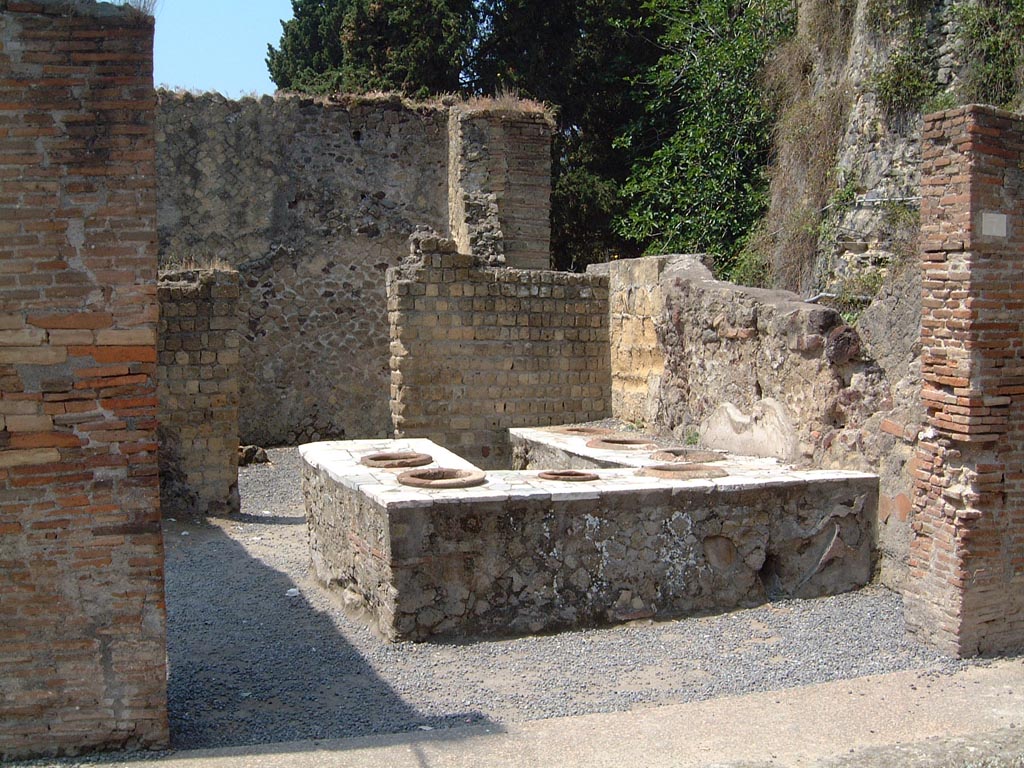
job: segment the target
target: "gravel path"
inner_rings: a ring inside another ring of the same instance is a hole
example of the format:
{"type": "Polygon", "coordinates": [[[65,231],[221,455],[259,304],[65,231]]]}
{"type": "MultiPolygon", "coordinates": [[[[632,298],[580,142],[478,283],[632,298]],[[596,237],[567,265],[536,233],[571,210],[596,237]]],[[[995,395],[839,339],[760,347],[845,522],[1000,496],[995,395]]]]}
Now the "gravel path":
{"type": "Polygon", "coordinates": [[[241,470],[242,516],[199,524],[182,520],[166,522],[170,676],[169,699],[173,746],[178,749],[340,737],[601,712],[766,690],[913,668],[948,674],[964,663],[941,658],[904,635],[900,597],[878,587],[814,601],[784,601],[725,615],[508,640],[470,643],[385,644],[360,623],[348,618],[338,602],[309,579],[297,450],[271,449],[272,463],[241,470]]]}

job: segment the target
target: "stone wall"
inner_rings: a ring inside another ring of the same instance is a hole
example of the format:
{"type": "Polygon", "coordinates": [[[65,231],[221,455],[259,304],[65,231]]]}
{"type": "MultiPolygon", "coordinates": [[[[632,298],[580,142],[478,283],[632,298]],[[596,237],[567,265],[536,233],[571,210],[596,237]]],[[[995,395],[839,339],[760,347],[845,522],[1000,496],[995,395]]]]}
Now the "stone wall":
{"type": "Polygon", "coordinates": [[[871,574],[871,526],[878,479],[855,473],[745,473],[709,481],[690,482],[638,477],[632,469],[602,470],[599,481],[586,483],[545,480],[533,473],[489,472],[483,485],[468,489],[422,491],[397,484],[394,471],[369,469],[359,463],[360,456],[375,451],[420,451],[439,458],[437,449],[405,440],[368,446],[369,441],[323,443],[302,446],[304,487],[317,578],[362,600],[388,639],[426,640],[433,637],[523,634],[657,617],[662,618],[763,603],[768,592],[807,597],[843,591],[864,584],[871,574]]]}
{"type": "Polygon", "coordinates": [[[920,272],[912,267],[894,274],[873,305],[864,312],[854,333],[833,310],[799,301],[792,293],[753,290],[712,280],[698,257],[669,256],[619,262],[597,268],[610,274],[613,416],[674,432],[677,440],[748,453],[771,455],[824,468],[855,469],[880,475],[880,492],[877,533],[881,581],[897,589],[905,583],[909,553],[912,483],[909,468],[921,422],[919,363],[920,272]]]}
{"type": "Polygon", "coordinates": [[[925,124],[921,246],[923,263],[922,392],[928,426],[919,443],[915,471],[914,515],[907,611],[908,625],[932,642],[958,655],[992,654],[1024,648],[1024,436],[1024,294],[1019,277],[1024,266],[1024,118],[987,107],[972,106],[928,116],[925,124]]]}
{"type": "Polygon", "coordinates": [[[295,443],[327,437],[384,436],[390,429],[388,398],[388,332],[384,272],[403,258],[408,236],[420,225],[446,233],[456,212],[449,201],[482,197],[492,208],[462,212],[460,224],[493,218],[497,240],[508,266],[538,266],[537,250],[547,248],[550,129],[541,113],[485,112],[438,103],[414,104],[395,97],[314,99],[292,96],[233,102],[216,95],[179,96],[164,92],[158,112],[159,233],[162,264],[224,263],[241,272],[240,312],[242,317],[240,404],[247,416],[240,429],[243,442],[264,444],[295,443]],[[462,147],[462,126],[473,126],[462,147]],[[464,192],[460,181],[476,185],[464,192]]]}
{"type": "Polygon", "coordinates": [[[679,439],[689,441],[699,438],[702,445],[750,455],[773,456],[790,461],[812,461],[822,429],[846,422],[866,405],[851,394],[853,379],[861,374],[859,338],[834,310],[802,302],[795,294],[742,287],[714,280],[709,270],[695,256],[676,256],[661,267],[662,313],[654,319],[658,343],[664,355],[664,368],[653,408],[659,426],[674,431],[679,439]]]}
{"type": "Polygon", "coordinates": [[[609,274],[610,347],[612,382],[612,416],[627,422],[653,424],[657,415],[655,406],[665,363],[665,354],[657,339],[657,325],[663,316],[665,292],[661,282],[662,273],[672,257],[660,256],[638,259],[627,259],[589,267],[587,272],[609,274]]]}
{"type": "Polygon", "coordinates": [[[456,253],[454,242],[421,235],[412,239],[409,263],[388,273],[388,301],[391,328],[392,412],[396,436],[429,438],[483,467],[508,467],[510,460],[507,428],[594,420],[610,415],[610,373],[608,355],[607,277],[546,271],[479,267],[471,256],[456,253]]]}
{"type": "Polygon", "coordinates": [[[156,215],[152,20],[130,9],[83,0],[10,0],[0,3],[0,671],[0,760],[38,753],[70,753],[95,748],[164,746],[167,742],[165,620],[157,463],[156,324],[156,215]]]}
{"type": "Polygon", "coordinates": [[[459,107],[452,108],[450,122],[449,199],[451,234],[461,252],[469,253],[492,264],[534,269],[549,269],[551,265],[549,208],[551,190],[550,169],[551,121],[545,113],[459,107]]]}
{"type": "Polygon", "coordinates": [[[441,228],[447,224],[446,109],[407,106],[397,99],[335,102],[293,97],[232,102],[216,95],[178,96],[162,92],[158,115],[159,229],[162,264],[217,261],[240,271],[243,290],[238,303],[242,320],[240,403],[245,415],[239,436],[245,443],[288,444],[331,436],[383,436],[389,430],[385,270],[399,262],[408,236],[418,223],[441,228]]]}
{"type": "Polygon", "coordinates": [[[823,430],[816,447],[816,462],[824,467],[847,468],[873,472],[880,476],[880,495],[877,532],[880,555],[880,580],[890,588],[901,590],[906,586],[911,535],[911,512],[913,492],[912,464],[919,434],[923,428],[924,413],[921,401],[920,359],[921,271],[917,264],[910,264],[891,275],[871,305],[864,310],[856,324],[865,363],[875,369],[870,375],[859,376],[850,394],[871,406],[862,409],[844,424],[823,430]]]}
{"type": "Polygon", "coordinates": [[[239,346],[237,305],[239,296],[238,272],[231,270],[162,271],[159,285],[160,319],[158,339],[158,369],[160,412],[160,472],[161,506],[165,515],[226,514],[240,510],[237,484],[239,415],[238,410],[239,346]]]}

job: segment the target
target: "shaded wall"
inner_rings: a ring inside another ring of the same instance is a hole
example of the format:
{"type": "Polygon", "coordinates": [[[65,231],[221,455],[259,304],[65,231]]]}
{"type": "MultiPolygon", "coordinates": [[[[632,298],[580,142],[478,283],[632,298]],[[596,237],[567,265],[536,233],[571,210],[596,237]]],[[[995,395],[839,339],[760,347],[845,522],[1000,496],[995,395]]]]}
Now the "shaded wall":
{"type": "Polygon", "coordinates": [[[185,270],[161,272],[158,293],[161,312],[158,338],[160,421],[160,471],[161,505],[165,515],[227,514],[239,511],[238,478],[238,408],[239,342],[237,309],[239,294],[238,273],[232,270],[185,270]]]}
{"type": "Polygon", "coordinates": [[[36,753],[72,753],[89,748],[155,747],[167,744],[164,592],[157,468],[156,322],[156,202],[153,129],[155,100],[152,85],[152,20],[126,8],[85,1],[0,2],[0,669],[0,759],[36,753]]]}

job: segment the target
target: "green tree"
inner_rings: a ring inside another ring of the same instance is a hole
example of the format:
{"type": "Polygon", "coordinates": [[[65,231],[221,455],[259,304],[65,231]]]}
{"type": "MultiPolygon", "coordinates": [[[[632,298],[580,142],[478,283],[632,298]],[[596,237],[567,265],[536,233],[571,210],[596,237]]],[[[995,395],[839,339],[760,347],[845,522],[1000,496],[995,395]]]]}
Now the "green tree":
{"type": "Polygon", "coordinates": [[[555,264],[561,268],[581,268],[589,263],[606,260],[611,253],[635,255],[636,248],[613,230],[612,221],[624,211],[617,191],[630,172],[632,153],[612,146],[615,138],[644,110],[627,78],[655,61],[659,52],[644,36],[650,29],[639,30],[642,0],[485,0],[480,4],[483,34],[478,43],[472,69],[475,87],[484,94],[510,89],[557,106],[558,128],[553,145],[552,246],[555,264]]]}
{"type": "Polygon", "coordinates": [[[375,90],[397,91],[416,96],[460,90],[476,28],[474,3],[470,0],[292,0],[293,18],[282,23],[283,31],[279,47],[268,46],[267,63],[271,77],[279,88],[316,93],[339,91],[360,92],[375,90]]]}
{"type": "Polygon", "coordinates": [[[637,159],[622,192],[629,208],[616,224],[620,235],[640,243],[649,251],[713,252],[720,257],[718,271],[727,276],[746,236],[768,206],[767,168],[771,149],[773,118],[759,78],[766,55],[795,29],[795,15],[792,0],[648,0],[644,6],[650,17],[664,20],[657,38],[663,52],[658,61],[636,80],[646,111],[618,141],[630,147],[637,159]]]}

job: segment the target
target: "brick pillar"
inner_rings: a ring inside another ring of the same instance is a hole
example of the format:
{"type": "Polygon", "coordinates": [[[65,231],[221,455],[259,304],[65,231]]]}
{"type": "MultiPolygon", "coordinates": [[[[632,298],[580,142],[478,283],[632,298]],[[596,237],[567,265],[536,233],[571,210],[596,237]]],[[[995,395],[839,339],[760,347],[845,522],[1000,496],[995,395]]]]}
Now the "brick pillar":
{"type": "Polygon", "coordinates": [[[449,120],[449,210],[450,228],[459,250],[491,264],[526,269],[550,269],[551,122],[545,113],[485,106],[452,107],[449,120]]]}
{"type": "Polygon", "coordinates": [[[914,514],[907,606],[907,625],[929,641],[958,656],[989,654],[1024,648],[1024,418],[1024,118],[987,107],[971,106],[928,116],[925,120],[922,177],[922,256],[923,260],[922,395],[928,418],[916,458],[914,514]]]}
{"type": "Polygon", "coordinates": [[[131,9],[83,0],[0,0],[0,760],[32,754],[74,753],[93,748],[162,746],[167,743],[165,615],[157,465],[155,144],[152,75],[153,20],[131,9]]]}
{"type": "Polygon", "coordinates": [[[158,293],[161,310],[159,344],[160,455],[161,506],[165,515],[224,515],[239,512],[238,475],[238,383],[240,366],[238,325],[239,275],[235,270],[199,269],[161,272],[158,293]]]}

